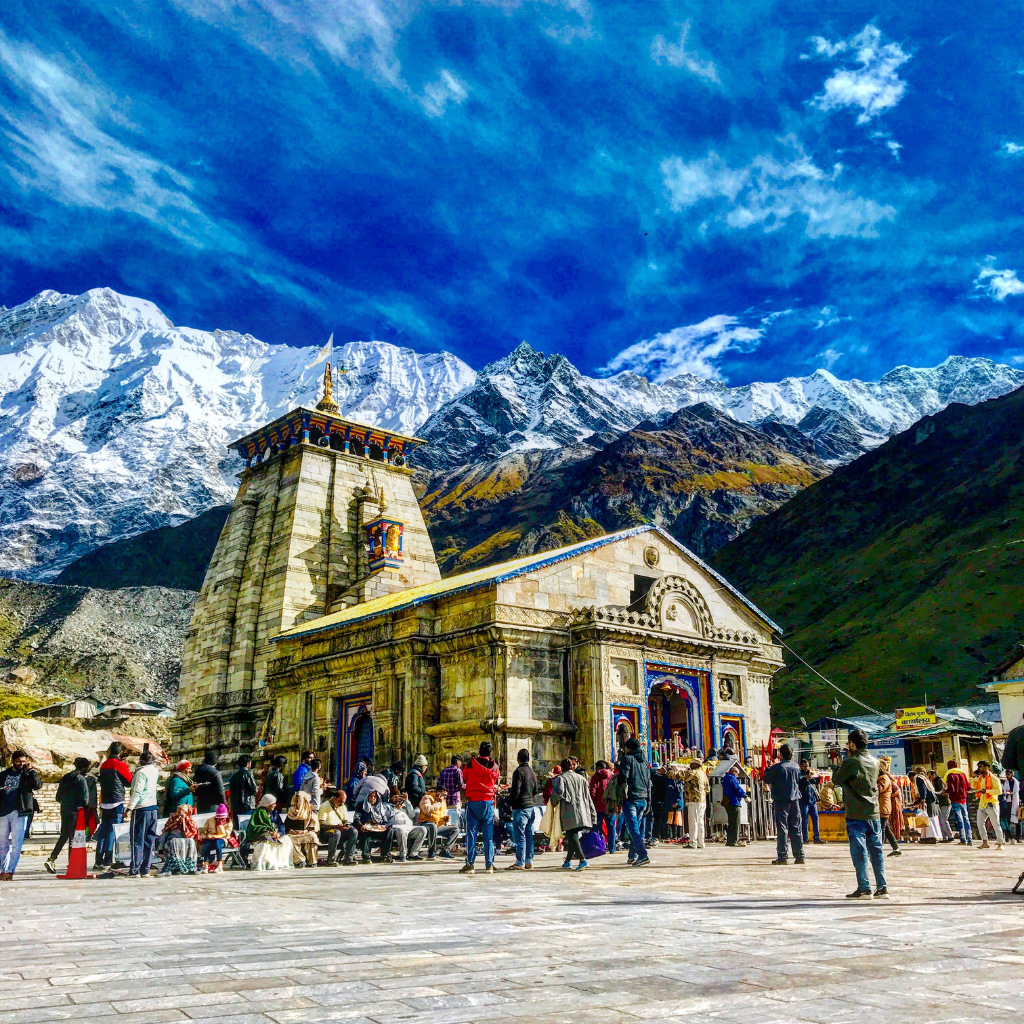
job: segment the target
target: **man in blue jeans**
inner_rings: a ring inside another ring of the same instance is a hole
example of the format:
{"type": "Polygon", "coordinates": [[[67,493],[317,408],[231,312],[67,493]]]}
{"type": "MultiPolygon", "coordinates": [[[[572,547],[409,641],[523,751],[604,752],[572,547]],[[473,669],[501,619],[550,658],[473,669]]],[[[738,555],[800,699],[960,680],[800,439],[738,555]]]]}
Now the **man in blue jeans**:
{"type": "Polygon", "coordinates": [[[820,837],[818,803],[820,796],[817,777],[812,772],[809,759],[805,758],[800,761],[800,776],[799,780],[800,796],[800,802],[803,842],[807,843],[813,831],[813,842],[817,844],[823,843],[820,837]]]}
{"type": "Polygon", "coordinates": [[[643,748],[635,738],[630,738],[626,743],[616,764],[627,788],[621,811],[629,837],[630,848],[628,858],[630,866],[642,867],[649,866],[650,862],[641,832],[643,818],[647,811],[650,792],[650,771],[643,748]]]}
{"type": "Polygon", "coordinates": [[[465,874],[475,873],[475,865],[477,836],[482,834],[486,873],[494,873],[494,843],[493,838],[495,789],[499,775],[498,765],[492,760],[492,743],[485,741],[480,744],[478,756],[471,758],[470,763],[463,771],[466,785],[466,862],[459,872],[465,874]]]}
{"type": "Polygon", "coordinates": [[[804,864],[801,810],[800,770],[793,759],[793,750],[789,744],[782,744],[780,751],[782,760],[766,768],[762,782],[770,786],[777,836],[777,857],[772,863],[778,865],[788,864],[789,849],[791,845],[795,864],[804,864]]]}
{"type": "Polygon", "coordinates": [[[530,765],[530,751],[524,748],[517,755],[518,765],[512,776],[509,794],[509,804],[513,813],[513,836],[516,853],[516,861],[505,870],[533,869],[534,832],[536,821],[535,809],[540,799],[543,789],[530,765]]]}
{"type": "Polygon", "coordinates": [[[879,766],[877,760],[867,752],[868,737],[861,729],[854,729],[849,733],[846,757],[833,774],[833,784],[842,787],[848,837],[858,885],[857,889],[846,897],[851,899],[868,898],[888,899],[882,841],[882,824],[880,818],[877,782],[879,766]],[[877,887],[872,895],[868,870],[869,858],[877,887]]]}

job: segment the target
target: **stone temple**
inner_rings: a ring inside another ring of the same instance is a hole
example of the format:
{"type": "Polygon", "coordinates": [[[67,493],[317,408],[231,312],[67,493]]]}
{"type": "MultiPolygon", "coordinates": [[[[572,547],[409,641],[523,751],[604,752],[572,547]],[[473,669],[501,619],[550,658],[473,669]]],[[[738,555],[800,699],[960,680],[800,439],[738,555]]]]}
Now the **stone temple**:
{"type": "Polygon", "coordinates": [[[242,752],[296,756],[302,748],[317,751],[335,779],[347,777],[359,756],[372,755],[377,765],[426,753],[434,770],[489,738],[503,767],[511,771],[518,749],[528,747],[541,770],[571,752],[587,763],[612,758],[626,737],[638,735],[658,758],[684,747],[710,752],[729,742],[740,752],[769,739],[769,682],[783,663],[775,624],[731,585],[662,529],[648,525],[442,579],[413,488],[409,458],[423,440],[348,421],[336,413],[328,364],[323,398],[315,409],[300,407],[230,445],[245,459],[239,489],[207,573],[189,631],[180,688],[174,750],[194,759],[211,746],[225,759],[242,752]]]}

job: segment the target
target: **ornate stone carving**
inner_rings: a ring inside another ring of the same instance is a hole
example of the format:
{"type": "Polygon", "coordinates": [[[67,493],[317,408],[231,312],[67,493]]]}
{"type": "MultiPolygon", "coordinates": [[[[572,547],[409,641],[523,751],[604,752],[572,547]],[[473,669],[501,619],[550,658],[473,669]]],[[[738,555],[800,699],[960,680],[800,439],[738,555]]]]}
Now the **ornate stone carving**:
{"type": "Polygon", "coordinates": [[[659,563],[660,559],[660,553],[657,547],[651,546],[647,546],[644,550],[643,556],[645,564],[652,568],[656,567],[659,563]]]}

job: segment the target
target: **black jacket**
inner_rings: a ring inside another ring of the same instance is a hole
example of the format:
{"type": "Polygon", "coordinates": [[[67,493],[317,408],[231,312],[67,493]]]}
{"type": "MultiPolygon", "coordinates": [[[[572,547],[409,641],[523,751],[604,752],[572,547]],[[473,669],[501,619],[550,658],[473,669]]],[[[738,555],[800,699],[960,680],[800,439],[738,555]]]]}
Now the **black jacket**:
{"type": "Polygon", "coordinates": [[[41,788],[41,779],[34,769],[28,768],[19,771],[11,767],[0,772],[0,813],[8,814],[16,810],[20,816],[26,816],[33,813],[33,792],[41,788]]]}
{"type": "Polygon", "coordinates": [[[1020,774],[1024,769],[1024,725],[1020,725],[1010,731],[1007,737],[1001,762],[1003,769],[1011,769],[1020,774]]]}
{"type": "Polygon", "coordinates": [[[414,807],[418,808],[420,801],[426,793],[426,785],[423,773],[418,767],[414,767],[408,773],[406,779],[406,793],[409,800],[414,807]]]}
{"type": "Polygon", "coordinates": [[[287,810],[290,803],[292,794],[291,783],[286,781],[283,772],[279,769],[273,768],[267,773],[263,787],[264,795],[273,795],[277,801],[278,810],[287,810]]]}
{"type": "Polygon", "coordinates": [[[817,777],[811,773],[806,773],[801,772],[798,782],[801,800],[808,803],[817,803],[820,797],[819,788],[817,784],[817,777]]]}
{"type": "Polygon", "coordinates": [[[196,787],[194,794],[196,813],[206,813],[215,810],[218,805],[225,803],[225,789],[222,777],[214,765],[204,763],[197,766],[192,776],[196,787]]]}
{"type": "Polygon", "coordinates": [[[650,780],[650,787],[651,799],[656,803],[665,803],[667,795],[668,776],[659,772],[655,772],[649,776],[650,780]]]}
{"type": "Polygon", "coordinates": [[[68,814],[89,806],[89,790],[86,776],[76,770],[75,770],[62,777],[57,789],[55,798],[60,807],[62,814],[68,814]]]}
{"type": "Polygon", "coordinates": [[[99,770],[100,803],[111,804],[125,803],[126,787],[130,787],[132,779],[132,774],[127,764],[121,759],[109,757],[101,763],[99,770]]]}
{"type": "Polygon", "coordinates": [[[523,810],[535,807],[539,804],[543,788],[539,783],[533,770],[529,764],[521,764],[514,770],[511,781],[511,787],[508,798],[510,807],[514,810],[523,810]]]}
{"type": "Polygon", "coordinates": [[[650,793],[651,782],[650,769],[642,746],[635,754],[624,751],[620,756],[617,764],[626,786],[626,799],[633,800],[648,800],[650,793]]]}
{"type": "Polygon", "coordinates": [[[230,808],[233,814],[240,815],[252,812],[255,808],[256,802],[257,783],[251,769],[245,768],[238,768],[229,779],[229,784],[231,804],[230,808]]]}

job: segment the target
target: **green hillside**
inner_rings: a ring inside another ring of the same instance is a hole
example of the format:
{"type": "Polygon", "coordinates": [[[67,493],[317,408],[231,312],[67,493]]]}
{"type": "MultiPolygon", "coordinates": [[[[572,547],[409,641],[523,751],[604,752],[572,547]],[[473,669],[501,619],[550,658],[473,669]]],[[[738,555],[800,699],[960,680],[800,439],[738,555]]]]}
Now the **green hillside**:
{"type": "MultiPolygon", "coordinates": [[[[808,488],[713,556],[715,565],[786,629],[784,639],[823,674],[881,711],[928,701],[947,704],[979,701],[977,684],[1007,648],[1024,635],[1024,389],[974,407],[953,405],[808,488]]],[[[825,713],[836,694],[787,654],[788,670],[775,677],[774,716],[783,724],[825,713]]],[[[855,714],[857,706],[841,698],[842,713],[855,714]]]]}

